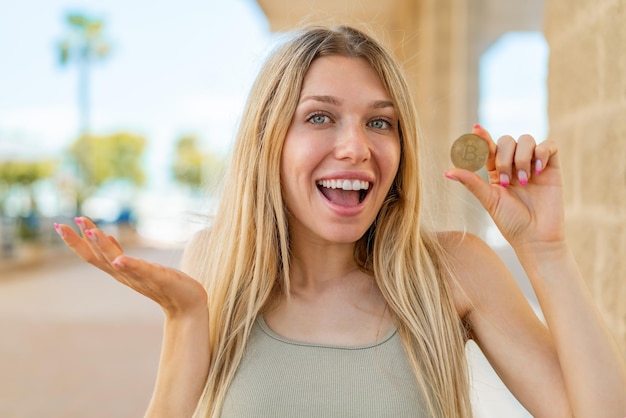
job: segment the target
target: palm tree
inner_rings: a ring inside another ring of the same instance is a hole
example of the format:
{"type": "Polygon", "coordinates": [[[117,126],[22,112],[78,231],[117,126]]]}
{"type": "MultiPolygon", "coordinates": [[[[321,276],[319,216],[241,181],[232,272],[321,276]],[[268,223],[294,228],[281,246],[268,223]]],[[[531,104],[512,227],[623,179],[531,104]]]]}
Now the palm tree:
{"type": "Polygon", "coordinates": [[[90,94],[89,73],[91,64],[106,57],[110,52],[110,45],[104,37],[104,20],[88,16],[82,13],[71,13],[66,16],[66,20],[69,27],[68,33],[58,46],[59,60],[62,65],[66,65],[72,61],[77,63],[79,75],[78,98],[80,117],[80,131],[81,135],[89,134],[90,122],[90,94]]]}

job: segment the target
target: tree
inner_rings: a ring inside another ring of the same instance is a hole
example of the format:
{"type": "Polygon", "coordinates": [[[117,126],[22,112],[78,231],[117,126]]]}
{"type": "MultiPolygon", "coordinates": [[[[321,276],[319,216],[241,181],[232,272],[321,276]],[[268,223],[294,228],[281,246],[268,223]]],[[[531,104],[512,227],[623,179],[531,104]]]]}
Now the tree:
{"type": "Polygon", "coordinates": [[[19,185],[24,187],[28,187],[40,179],[49,178],[53,174],[56,167],[56,162],[52,160],[26,161],[11,160],[0,162],[0,184],[4,183],[9,186],[14,185],[19,185]]]}
{"type": "Polygon", "coordinates": [[[77,63],[79,75],[78,96],[80,119],[80,131],[83,135],[88,133],[90,128],[90,92],[89,73],[91,64],[97,60],[101,60],[110,54],[110,45],[104,37],[104,21],[81,13],[71,13],[66,16],[66,21],[69,27],[68,33],[58,46],[59,60],[62,65],[67,65],[71,60],[77,63]]]}
{"type": "Polygon", "coordinates": [[[141,159],[147,142],[144,137],[129,133],[121,132],[105,136],[83,135],[71,146],[70,153],[79,168],[83,188],[80,200],[90,194],[109,180],[125,179],[137,186],[145,184],[145,174],[143,170],[141,159]]]}
{"type": "Polygon", "coordinates": [[[200,189],[205,183],[213,184],[220,178],[224,170],[224,165],[223,158],[215,154],[202,152],[198,145],[198,137],[191,135],[187,135],[179,138],[176,144],[176,150],[175,157],[172,168],[174,178],[177,182],[190,187],[192,189],[200,189]]]}
{"type": "Polygon", "coordinates": [[[177,141],[175,158],[172,169],[175,180],[180,183],[195,188],[199,187],[202,183],[202,172],[203,156],[197,144],[198,140],[195,136],[183,136],[177,141]]]}
{"type": "Polygon", "coordinates": [[[19,237],[25,240],[36,239],[38,232],[38,209],[33,186],[36,182],[53,176],[58,162],[51,160],[21,161],[19,160],[9,160],[0,163],[0,215],[5,215],[5,204],[10,195],[18,196],[23,195],[27,196],[28,205],[17,214],[17,228],[19,237]]]}

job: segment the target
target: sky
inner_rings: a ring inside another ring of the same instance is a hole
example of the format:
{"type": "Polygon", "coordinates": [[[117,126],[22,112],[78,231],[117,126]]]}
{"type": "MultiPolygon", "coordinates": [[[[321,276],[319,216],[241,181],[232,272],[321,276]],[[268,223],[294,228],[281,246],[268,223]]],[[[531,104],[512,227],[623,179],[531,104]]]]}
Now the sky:
{"type": "MultiPolygon", "coordinates": [[[[91,67],[91,129],[98,133],[128,131],[143,135],[149,140],[148,163],[152,183],[159,184],[171,176],[162,168],[169,165],[175,140],[185,134],[198,134],[207,149],[219,153],[227,153],[249,87],[261,63],[276,40],[256,2],[252,0],[209,1],[203,0],[152,1],[142,0],[24,0],[16,1],[0,0],[4,3],[0,12],[0,158],[48,155],[56,155],[68,147],[79,133],[78,105],[78,73],[75,65],[60,66],[56,46],[68,33],[65,17],[69,12],[80,11],[105,20],[105,36],[112,46],[112,53],[105,59],[91,67]]],[[[531,132],[542,138],[547,133],[545,90],[547,49],[540,33],[513,33],[500,39],[481,59],[481,87],[480,122],[497,134],[531,132]]]]}
{"type": "Polygon", "coordinates": [[[500,37],[482,57],[480,61],[480,92],[479,115],[480,123],[492,131],[494,138],[507,134],[517,137],[525,133],[532,134],[538,142],[544,140],[548,134],[547,101],[546,87],[548,62],[548,46],[542,34],[537,32],[512,32],[500,37]]]}
{"type": "MultiPolygon", "coordinates": [[[[199,137],[205,150],[221,154],[228,152],[250,86],[260,66],[280,36],[271,33],[265,17],[254,0],[209,1],[205,0],[0,0],[0,159],[54,157],[61,155],[79,135],[78,92],[78,73],[75,65],[61,66],[58,59],[57,45],[68,33],[66,14],[78,11],[105,21],[105,37],[112,46],[111,55],[91,68],[91,130],[99,135],[123,131],[143,135],[148,142],[145,159],[149,190],[154,194],[143,199],[147,208],[167,209],[173,219],[186,204],[173,205],[171,167],[175,141],[183,135],[193,134],[199,137]]],[[[547,128],[545,84],[548,52],[542,36],[536,33],[512,33],[500,39],[481,59],[479,121],[495,135],[533,133],[540,140],[546,138],[547,128]]],[[[163,219],[156,219],[154,225],[163,225],[163,219]]],[[[181,226],[173,225],[172,232],[181,226]]]]}
{"type": "Polygon", "coordinates": [[[14,2],[3,0],[0,15],[0,158],[58,154],[77,137],[79,130],[77,99],[78,75],[76,65],[60,66],[56,49],[58,43],[68,32],[64,17],[68,12],[79,11],[105,20],[105,35],[112,46],[112,52],[106,59],[91,66],[91,128],[96,133],[127,131],[144,135],[149,142],[149,164],[156,184],[170,175],[154,168],[168,166],[174,141],[183,134],[197,134],[208,149],[220,153],[227,152],[237,120],[250,85],[274,38],[256,2],[249,0],[210,1],[192,0],[163,1],[127,0],[22,0],[14,2]]]}

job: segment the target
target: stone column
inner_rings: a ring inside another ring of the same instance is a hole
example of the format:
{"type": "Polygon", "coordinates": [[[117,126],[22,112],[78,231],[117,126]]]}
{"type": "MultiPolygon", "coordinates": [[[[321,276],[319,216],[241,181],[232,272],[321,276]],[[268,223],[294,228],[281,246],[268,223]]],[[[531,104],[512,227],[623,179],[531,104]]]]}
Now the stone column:
{"type": "Polygon", "coordinates": [[[319,0],[314,3],[302,0],[257,0],[268,19],[272,30],[277,31],[289,30],[304,23],[324,22],[346,23],[374,30],[393,52],[403,65],[415,96],[423,139],[426,164],[422,171],[431,185],[427,191],[426,201],[435,203],[434,211],[440,226],[465,230],[480,234],[487,219],[482,207],[462,186],[443,179],[443,172],[450,167],[449,150],[452,143],[458,136],[471,130],[472,125],[478,121],[479,81],[479,59],[488,46],[507,30],[538,29],[540,20],[541,0],[503,3],[499,0],[355,0],[319,0]]]}
{"type": "Polygon", "coordinates": [[[566,207],[566,225],[568,237],[587,282],[611,329],[615,334],[622,351],[626,355],[626,223],[626,0],[577,1],[574,6],[569,0],[547,0],[545,10],[545,33],[550,49],[549,75],[548,84],[550,135],[560,146],[560,159],[564,172],[566,207]]]}
{"type": "Polygon", "coordinates": [[[410,36],[406,38],[400,59],[404,61],[407,74],[414,90],[424,145],[422,152],[427,153],[426,164],[422,170],[423,174],[431,177],[428,182],[434,185],[432,190],[427,190],[427,200],[436,204],[437,221],[443,226],[458,229],[466,228],[469,232],[480,233],[485,219],[484,211],[471,195],[460,185],[443,179],[443,172],[452,166],[449,157],[450,146],[457,137],[470,131],[473,124],[478,122],[478,57],[471,56],[469,46],[473,41],[469,28],[467,1],[462,0],[423,0],[418,3],[410,25],[410,36]]]}

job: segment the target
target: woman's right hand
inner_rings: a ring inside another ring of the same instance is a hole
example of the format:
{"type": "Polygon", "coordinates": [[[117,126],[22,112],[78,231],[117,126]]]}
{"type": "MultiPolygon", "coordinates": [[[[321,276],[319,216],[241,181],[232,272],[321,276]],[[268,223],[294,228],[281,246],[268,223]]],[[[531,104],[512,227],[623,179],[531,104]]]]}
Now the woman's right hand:
{"type": "Polygon", "coordinates": [[[55,224],[55,229],[69,247],[82,259],[114,277],[115,279],[156,302],[161,306],[167,316],[173,317],[193,312],[199,309],[206,310],[207,296],[205,289],[198,281],[178,270],[142,260],[125,255],[120,245],[116,239],[100,230],[92,221],[85,217],[79,217],[75,220],[81,232],[81,236],[67,225],[55,224]]]}

